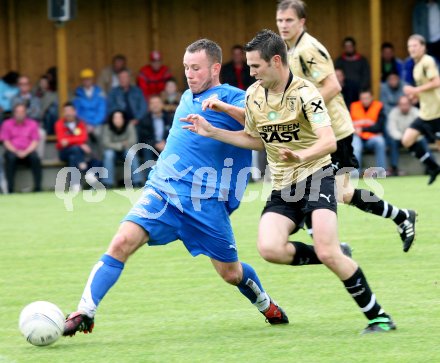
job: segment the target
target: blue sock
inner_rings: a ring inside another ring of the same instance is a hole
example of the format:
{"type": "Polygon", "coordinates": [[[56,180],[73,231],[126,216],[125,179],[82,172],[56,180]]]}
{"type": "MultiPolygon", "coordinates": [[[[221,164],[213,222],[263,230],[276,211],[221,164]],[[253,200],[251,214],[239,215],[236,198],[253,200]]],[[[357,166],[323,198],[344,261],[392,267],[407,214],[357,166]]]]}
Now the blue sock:
{"type": "Polygon", "coordinates": [[[243,277],[241,282],[237,286],[241,293],[249,299],[251,303],[257,306],[260,311],[264,311],[268,308],[270,303],[270,299],[264,290],[258,277],[254,269],[249,265],[241,261],[243,272],[243,277]]]}
{"type": "Polygon", "coordinates": [[[78,310],[83,312],[90,317],[94,317],[98,305],[108,291],[117,281],[124,267],[124,264],[116,259],[104,253],[99,262],[95,265],[90,274],[80,302],[78,306],[78,310]]]}

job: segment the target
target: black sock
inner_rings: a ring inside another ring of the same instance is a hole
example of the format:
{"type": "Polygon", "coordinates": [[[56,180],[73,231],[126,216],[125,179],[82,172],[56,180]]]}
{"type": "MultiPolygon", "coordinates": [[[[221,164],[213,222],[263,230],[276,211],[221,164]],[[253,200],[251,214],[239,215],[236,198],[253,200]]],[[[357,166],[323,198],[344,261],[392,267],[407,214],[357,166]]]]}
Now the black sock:
{"type": "Polygon", "coordinates": [[[421,142],[417,142],[410,146],[409,148],[410,152],[417,158],[430,170],[436,169],[440,167],[437,163],[436,161],[429,152],[424,146],[421,142]]]}
{"type": "Polygon", "coordinates": [[[318,258],[312,245],[308,245],[304,243],[293,241],[295,242],[288,241],[293,244],[296,250],[295,255],[291,264],[292,265],[305,265],[318,264],[322,264],[322,263],[318,258]]]}
{"type": "Polygon", "coordinates": [[[401,224],[408,217],[405,211],[396,207],[381,199],[376,195],[374,193],[367,190],[359,189],[355,189],[350,204],[366,212],[374,214],[386,218],[390,218],[397,224],[401,224]]]}
{"type": "Polygon", "coordinates": [[[377,302],[375,296],[372,292],[364,275],[361,269],[358,267],[354,274],[348,279],[343,282],[347,290],[351,295],[367,318],[367,319],[371,320],[376,318],[381,315],[385,315],[385,313],[381,307],[377,302]]]}

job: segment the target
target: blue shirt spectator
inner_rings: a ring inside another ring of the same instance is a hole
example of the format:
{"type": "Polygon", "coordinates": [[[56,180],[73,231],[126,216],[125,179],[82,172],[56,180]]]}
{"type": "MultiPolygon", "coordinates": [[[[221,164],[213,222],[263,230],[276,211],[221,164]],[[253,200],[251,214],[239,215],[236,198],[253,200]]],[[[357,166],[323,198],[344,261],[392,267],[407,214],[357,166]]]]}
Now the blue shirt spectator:
{"type": "Polygon", "coordinates": [[[88,124],[95,127],[103,124],[106,118],[106,101],[104,93],[102,89],[94,83],[94,72],[90,69],[83,69],[80,75],[82,82],[82,86],[78,87],[75,92],[75,96],[73,102],[77,112],[77,116],[88,124]]]}
{"type": "Polygon", "coordinates": [[[12,109],[12,98],[18,94],[19,90],[17,86],[17,82],[20,75],[16,72],[9,72],[0,79],[0,115],[5,112],[10,112],[12,109]]]}

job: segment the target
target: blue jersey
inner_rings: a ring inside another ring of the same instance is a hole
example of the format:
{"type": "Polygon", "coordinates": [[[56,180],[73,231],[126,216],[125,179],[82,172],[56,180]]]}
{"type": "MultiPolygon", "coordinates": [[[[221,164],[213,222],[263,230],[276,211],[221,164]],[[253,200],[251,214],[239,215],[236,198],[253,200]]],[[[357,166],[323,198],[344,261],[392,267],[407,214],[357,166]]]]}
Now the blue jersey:
{"type": "Polygon", "coordinates": [[[235,120],[226,114],[210,110],[202,111],[202,102],[208,98],[215,97],[226,103],[240,107],[244,107],[245,92],[229,85],[223,84],[195,95],[189,89],[183,94],[175,114],[172,127],[169,134],[165,148],[161,154],[156,165],[151,172],[147,183],[166,193],[176,196],[184,196],[203,199],[214,198],[225,202],[229,213],[237,208],[246,187],[251,164],[251,151],[243,149],[196,134],[181,127],[187,124],[179,120],[189,114],[200,114],[214,126],[220,128],[235,131],[242,130],[243,126],[235,120]]]}

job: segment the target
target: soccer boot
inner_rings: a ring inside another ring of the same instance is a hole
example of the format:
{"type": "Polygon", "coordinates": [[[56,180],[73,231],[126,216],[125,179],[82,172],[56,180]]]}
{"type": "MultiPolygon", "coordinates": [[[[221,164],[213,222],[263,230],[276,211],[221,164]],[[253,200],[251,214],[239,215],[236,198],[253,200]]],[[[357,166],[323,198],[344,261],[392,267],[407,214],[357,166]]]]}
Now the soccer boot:
{"type": "Polygon", "coordinates": [[[396,326],[389,315],[385,315],[381,316],[378,316],[377,318],[370,320],[368,325],[362,332],[362,334],[376,333],[383,332],[388,332],[392,330],[396,330],[396,326]]]}
{"type": "Polygon", "coordinates": [[[285,313],[282,308],[278,306],[278,304],[271,299],[270,298],[270,303],[269,307],[266,311],[261,313],[266,317],[266,322],[270,323],[271,325],[282,324],[288,324],[289,322],[287,315],[285,313]]]}
{"type": "Polygon", "coordinates": [[[348,243],[342,242],[340,243],[340,247],[344,255],[351,258],[352,256],[352,250],[351,246],[348,243]]]}
{"type": "Polygon", "coordinates": [[[435,181],[437,177],[440,173],[440,167],[437,167],[437,168],[429,170],[428,171],[429,178],[428,183],[428,185],[431,185],[435,181]]]}
{"type": "Polygon", "coordinates": [[[397,230],[399,234],[403,244],[403,251],[408,252],[412,245],[415,237],[415,226],[417,213],[413,210],[406,210],[407,219],[397,226],[397,230]]]}
{"type": "Polygon", "coordinates": [[[81,312],[76,312],[69,314],[66,318],[64,326],[64,331],[63,336],[74,336],[76,332],[92,333],[94,326],[94,319],[89,317],[81,312]]]}

